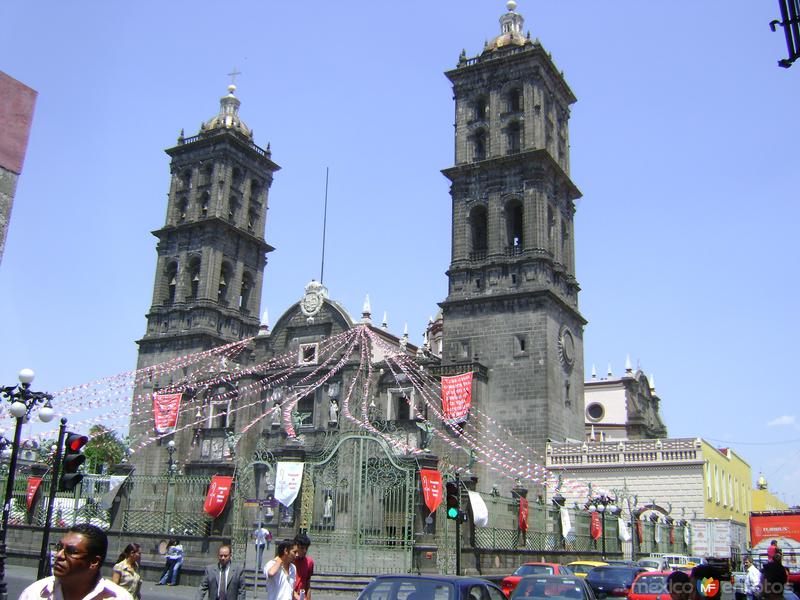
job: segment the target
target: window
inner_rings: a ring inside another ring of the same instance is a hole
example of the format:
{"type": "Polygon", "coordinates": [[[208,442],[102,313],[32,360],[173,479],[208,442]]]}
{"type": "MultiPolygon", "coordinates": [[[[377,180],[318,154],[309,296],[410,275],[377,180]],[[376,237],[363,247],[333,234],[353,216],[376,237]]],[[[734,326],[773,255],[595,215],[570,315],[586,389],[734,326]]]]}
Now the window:
{"type": "Polygon", "coordinates": [[[506,129],[507,147],[507,153],[510,154],[519,153],[521,149],[521,126],[519,122],[515,121],[510,123],[506,129]]]}
{"type": "Polygon", "coordinates": [[[547,211],[548,233],[548,242],[552,242],[555,236],[555,227],[556,223],[555,212],[552,205],[548,205],[547,211]]]}
{"type": "Polygon", "coordinates": [[[415,417],[415,412],[413,408],[413,390],[409,389],[389,389],[388,394],[387,420],[409,420],[415,417]]]}
{"type": "Polygon", "coordinates": [[[201,175],[201,185],[209,185],[212,183],[213,173],[213,165],[206,165],[202,168],[201,175]]]}
{"type": "Polygon", "coordinates": [[[255,208],[250,208],[248,212],[247,229],[249,232],[253,233],[255,229],[258,218],[258,212],[255,208]]]}
{"type": "Polygon", "coordinates": [[[232,188],[238,191],[241,191],[241,186],[243,182],[243,175],[241,170],[237,167],[235,167],[232,172],[232,188]]]}
{"type": "Polygon", "coordinates": [[[318,343],[308,343],[306,344],[300,344],[298,356],[298,365],[310,365],[317,364],[318,358],[318,343]]]}
{"type": "Polygon", "coordinates": [[[230,221],[235,221],[239,206],[239,203],[237,198],[232,195],[229,199],[228,212],[228,217],[230,221]]]}
{"type": "Polygon", "coordinates": [[[520,112],[523,106],[522,91],[518,88],[510,90],[507,96],[507,104],[508,112],[520,112]]]}
{"type": "Polygon", "coordinates": [[[195,300],[198,298],[200,279],[199,272],[200,274],[200,258],[194,257],[190,260],[188,272],[189,291],[188,300],[195,300]]]}
{"type": "Polygon", "coordinates": [[[204,218],[208,217],[209,210],[210,204],[210,195],[206,190],[202,195],[200,199],[200,209],[201,217],[204,218]]]}
{"type": "Polygon", "coordinates": [[[231,274],[231,267],[226,263],[221,267],[220,278],[218,288],[218,294],[217,301],[223,304],[227,304],[229,283],[231,274]]]}
{"type": "Polygon", "coordinates": [[[527,336],[524,334],[518,334],[514,336],[514,352],[515,356],[526,355],[528,346],[527,341],[527,336]]]}
{"type": "Polygon", "coordinates": [[[185,196],[182,196],[178,198],[176,205],[177,221],[178,223],[182,223],[187,219],[188,202],[185,196]]]}
{"type": "Polygon", "coordinates": [[[473,119],[478,120],[485,120],[487,115],[487,102],[485,97],[481,97],[476,100],[474,104],[473,119]]]}
{"type": "Polygon", "coordinates": [[[178,267],[177,263],[173,262],[167,266],[165,274],[165,279],[167,286],[165,301],[166,304],[174,304],[177,285],[177,273],[178,267]]]}
{"type": "Polygon", "coordinates": [[[250,201],[252,202],[261,203],[260,197],[262,192],[262,185],[257,179],[252,179],[250,186],[250,201]]]}
{"type": "Polygon", "coordinates": [[[486,132],[481,129],[474,134],[473,139],[473,160],[477,161],[486,159],[487,155],[487,145],[486,132]]]}
{"type": "Polygon", "coordinates": [[[239,302],[239,307],[242,312],[248,312],[249,310],[250,297],[253,286],[252,276],[248,273],[244,273],[242,280],[239,302]]]}
{"type": "Polygon", "coordinates": [[[507,246],[511,254],[515,254],[522,249],[523,245],[523,226],[524,228],[523,207],[519,201],[512,201],[505,206],[505,214],[507,246]]]}
{"type": "Polygon", "coordinates": [[[191,170],[187,169],[181,173],[179,185],[180,185],[180,189],[185,191],[191,189],[191,170]]]}
{"type": "Polygon", "coordinates": [[[597,421],[601,420],[604,416],[605,411],[603,405],[599,403],[595,402],[589,404],[586,408],[586,414],[589,419],[593,421],[597,421]]]}
{"type": "MultiPolygon", "coordinates": [[[[315,407],[315,395],[314,391],[310,391],[299,397],[296,407],[300,426],[313,426],[315,407]]],[[[297,393],[299,394],[304,394],[302,390],[297,393]]]]}
{"type": "Polygon", "coordinates": [[[474,208],[470,214],[469,220],[471,240],[470,250],[472,254],[471,258],[476,259],[480,259],[485,258],[485,254],[487,250],[488,242],[487,211],[485,206],[479,206],[474,208]]]}

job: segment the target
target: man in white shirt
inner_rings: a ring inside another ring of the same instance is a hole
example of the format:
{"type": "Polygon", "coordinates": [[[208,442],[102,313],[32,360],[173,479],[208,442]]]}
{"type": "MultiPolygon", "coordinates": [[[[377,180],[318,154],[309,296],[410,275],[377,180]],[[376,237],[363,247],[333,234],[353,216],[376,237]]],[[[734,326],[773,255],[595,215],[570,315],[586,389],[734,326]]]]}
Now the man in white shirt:
{"type": "Polygon", "coordinates": [[[752,559],[748,557],[744,560],[745,566],[745,592],[747,596],[747,600],[754,600],[761,596],[761,573],[754,565],[752,559]]]}
{"type": "Polygon", "coordinates": [[[260,571],[262,567],[264,550],[269,547],[269,530],[259,523],[253,532],[253,536],[256,552],[257,571],[260,571]]]}
{"type": "Polygon", "coordinates": [[[298,600],[294,590],[296,583],[296,569],[293,563],[297,555],[297,546],[295,540],[284,540],[276,545],[276,557],[265,565],[264,572],[267,578],[266,588],[267,592],[267,600],[298,600]]]}
{"type": "Polygon", "coordinates": [[[48,599],[71,600],[99,600],[103,599],[132,600],[131,595],[121,587],[100,576],[100,570],[107,554],[108,544],[106,533],[100,528],[90,524],[79,524],[70,528],[56,546],[53,568],[53,575],[34,582],[21,593],[18,600],[44,600],[48,599]]]}

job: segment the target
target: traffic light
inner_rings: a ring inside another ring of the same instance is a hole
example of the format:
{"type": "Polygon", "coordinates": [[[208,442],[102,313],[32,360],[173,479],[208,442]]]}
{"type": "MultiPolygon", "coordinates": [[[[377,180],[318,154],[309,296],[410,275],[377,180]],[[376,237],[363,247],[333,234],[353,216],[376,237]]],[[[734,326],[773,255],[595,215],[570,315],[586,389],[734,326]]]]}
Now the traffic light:
{"type": "Polygon", "coordinates": [[[447,519],[456,520],[463,520],[463,512],[461,511],[460,500],[460,492],[458,483],[454,482],[448,482],[446,485],[446,513],[447,519]]]}
{"type": "Polygon", "coordinates": [[[73,491],[83,478],[82,474],[78,472],[86,457],[82,452],[83,447],[87,444],[89,437],[71,432],[67,432],[63,458],[62,461],[62,470],[59,482],[59,491],[66,492],[73,491]]]}

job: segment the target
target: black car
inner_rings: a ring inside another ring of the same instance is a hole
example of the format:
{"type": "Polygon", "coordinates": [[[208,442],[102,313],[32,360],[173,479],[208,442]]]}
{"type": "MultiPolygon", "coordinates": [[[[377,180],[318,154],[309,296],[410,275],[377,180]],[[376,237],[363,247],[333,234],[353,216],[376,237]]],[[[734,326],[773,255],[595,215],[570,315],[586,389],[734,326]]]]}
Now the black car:
{"type": "Polygon", "coordinates": [[[431,575],[386,575],[377,577],[358,595],[358,600],[507,600],[501,589],[493,583],[483,579],[472,577],[444,576],[431,575]]]}
{"type": "Polygon", "coordinates": [[[614,566],[600,566],[590,571],[586,578],[586,582],[593,590],[598,600],[611,596],[614,597],[626,597],[630,590],[633,581],[637,574],[646,570],[640,567],[614,566]]]}
{"type": "Polygon", "coordinates": [[[595,596],[591,588],[582,578],[572,575],[533,575],[523,577],[519,582],[510,600],[595,600],[595,596]]]}

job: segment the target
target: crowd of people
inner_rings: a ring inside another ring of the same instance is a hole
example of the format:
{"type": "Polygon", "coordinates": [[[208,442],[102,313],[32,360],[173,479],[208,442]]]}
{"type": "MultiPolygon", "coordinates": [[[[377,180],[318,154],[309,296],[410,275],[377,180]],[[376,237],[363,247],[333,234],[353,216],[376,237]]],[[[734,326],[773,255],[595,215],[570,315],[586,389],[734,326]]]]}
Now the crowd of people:
{"type": "MultiPolygon", "coordinates": [[[[69,528],[56,546],[52,559],[52,575],[34,582],[21,593],[20,600],[141,600],[142,577],[140,570],[141,546],[135,543],[128,544],[112,567],[110,579],[103,577],[101,572],[108,550],[108,536],[101,528],[90,524],[79,524],[69,528]]],[[[314,561],[308,554],[310,539],[305,533],[276,544],[276,555],[262,568],[266,580],[267,600],[310,600],[314,561]]],[[[232,562],[232,547],[224,543],[217,549],[217,562],[205,567],[196,595],[196,600],[245,600],[245,585],[244,566],[232,562]]],[[[178,540],[170,539],[165,550],[166,562],[164,571],[157,585],[177,585],[184,558],[184,549],[178,540]]],[[[263,546],[269,547],[265,537],[256,538],[256,546],[263,540],[263,546]]],[[[258,557],[258,570],[261,570],[262,547],[258,557]]]]}

